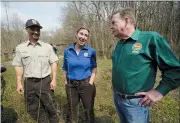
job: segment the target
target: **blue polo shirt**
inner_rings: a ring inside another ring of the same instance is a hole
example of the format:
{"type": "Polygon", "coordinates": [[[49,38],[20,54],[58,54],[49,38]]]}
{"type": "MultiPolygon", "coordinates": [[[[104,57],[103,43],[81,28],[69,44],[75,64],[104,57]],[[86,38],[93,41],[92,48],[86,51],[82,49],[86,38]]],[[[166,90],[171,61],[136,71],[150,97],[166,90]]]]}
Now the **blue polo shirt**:
{"type": "Polygon", "coordinates": [[[64,61],[62,69],[67,72],[66,77],[71,80],[82,80],[88,78],[92,73],[92,68],[96,68],[97,67],[96,58],[96,51],[92,48],[86,45],[81,49],[78,55],[77,54],[75,48],[75,43],[70,46],[66,48],[65,47],[64,54],[64,61]]]}

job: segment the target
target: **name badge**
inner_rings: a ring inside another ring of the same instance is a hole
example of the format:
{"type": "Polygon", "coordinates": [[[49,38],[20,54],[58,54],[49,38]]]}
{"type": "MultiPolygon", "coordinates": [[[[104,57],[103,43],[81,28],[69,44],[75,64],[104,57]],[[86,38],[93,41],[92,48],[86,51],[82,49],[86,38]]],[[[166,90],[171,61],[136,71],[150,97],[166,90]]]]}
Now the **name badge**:
{"type": "Polygon", "coordinates": [[[87,57],[88,55],[87,51],[86,53],[85,51],[84,56],[87,57]]]}

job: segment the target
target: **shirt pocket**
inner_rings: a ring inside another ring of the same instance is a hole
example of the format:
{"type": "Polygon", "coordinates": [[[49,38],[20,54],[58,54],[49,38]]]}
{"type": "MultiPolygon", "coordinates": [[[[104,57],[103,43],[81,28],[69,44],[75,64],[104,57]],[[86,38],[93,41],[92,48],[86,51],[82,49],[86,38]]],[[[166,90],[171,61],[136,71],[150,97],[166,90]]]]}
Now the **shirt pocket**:
{"type": "Polygon", "coordinates": [[[26,52],[22,52],[20,53],[22,57],[22,62],[25,67],[30,61],[30,54],[26,52]]]}
{"type": "Polygon", "coordinates": [[[127,55],[125,59],[125,61],[127,65],[128,71],[138,71],[140,66],[141,64],[142,66],[141,61],[140,56],[141,58],[140,54],[129,54],[131,55],[127,55]]]}
{"type": "Polygon", "coordinates": [[[38,56],[40,64],[45,65],[49,65],[49,56],[45,54],[39,54],[38,56]]]}
{"type": "Polygon", "coordinates": [[[81,64],[85,67],[91,67],[91,56],[87,56],[85,57],[81,57],[80,59],[82,62],[78,64],[81,64]]]}

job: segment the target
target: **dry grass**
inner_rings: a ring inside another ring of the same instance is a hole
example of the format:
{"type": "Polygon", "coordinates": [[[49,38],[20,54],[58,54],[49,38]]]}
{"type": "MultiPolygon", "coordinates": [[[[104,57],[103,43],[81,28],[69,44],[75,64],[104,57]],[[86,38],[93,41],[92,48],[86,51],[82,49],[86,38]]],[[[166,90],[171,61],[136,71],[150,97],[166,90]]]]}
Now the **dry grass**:
{"type": "MultiPolygon", "coordinates": [[[[95,108],[96,122],[99,123],[118,123],[119,121],[116,113],[115,110],[112,97],[111,82],[111,60],[102,59],[98,59],[98,71],[96,81],[95,80],[96,85],[96,89],[97,91],[95,101],[95,108]]],[[[9,122],[7,123],[11,123],[11,121],[12,117],[17,118],[17,123],[35,123],[26,112],[24,103],[24,99],[23,95],[21,95],[17,94],[15,87],[15,73],[13,68],[11,67],[10,66],[4,74],[7,85],[4,95],[3,104],[5,108],[6,109],[4,114],[2,114],[5,118],[9,120],[9,122]]],[[[151,109],[150,116],[151,114],[150,120],[151,118],[152,123],[179,123],[180,118],[179,113],[179,92],[177,89],[167,95],[162,101],[154,105],[151,109]]],[[[67,112],[66,97],[64,83],[63,78],[63,74],[61,69],[62,63],[60,60],[58,75],[57,87],[55,91],[56,100],[58,105],[59,114],[60,120],[61,123],[64,123],[67,112]]],[[[79,105],[79,109],[78,116],[80,122],[83,123],[84,116],[83,111],[82,105],[79,105]]],[[[160,80],[160,75],[158,72],[157,81],[160,80]]]]}

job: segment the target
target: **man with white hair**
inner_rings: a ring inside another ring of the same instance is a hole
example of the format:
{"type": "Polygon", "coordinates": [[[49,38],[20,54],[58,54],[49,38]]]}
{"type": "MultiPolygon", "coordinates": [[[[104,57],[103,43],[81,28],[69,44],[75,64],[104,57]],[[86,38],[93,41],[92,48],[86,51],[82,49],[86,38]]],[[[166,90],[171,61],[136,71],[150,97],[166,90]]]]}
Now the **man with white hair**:
{"type": "Polygon", "coordinates": [[[135,28],[136,19],[134,10],[130,8],[127,8],[119,11],[114,12],[111,17],[111,28],[114,36],[120,38],[112,55],[112,80],[114,96],[114,101],[117,112],[120,119],[121,123],[149,123],[149,106],[154,103],[161,100],[167,93],[176,88],[180,86],[180,62],[174,53],[171,49],[167,42],[161,35],[156,32],[146,31],[141,31],[135,28]],[[162,79],[157,87],[153,89],[155,82],[156,75],[158,66],[162,74],[162,79]]]}

